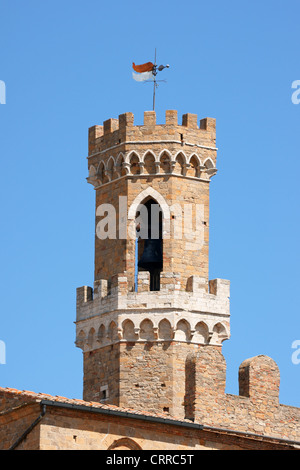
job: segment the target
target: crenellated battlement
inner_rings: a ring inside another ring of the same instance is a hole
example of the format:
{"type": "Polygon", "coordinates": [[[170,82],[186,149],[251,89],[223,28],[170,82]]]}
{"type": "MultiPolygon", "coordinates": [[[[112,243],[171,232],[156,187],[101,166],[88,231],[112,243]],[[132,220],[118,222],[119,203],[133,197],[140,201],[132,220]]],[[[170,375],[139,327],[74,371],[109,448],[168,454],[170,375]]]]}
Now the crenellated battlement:
{"type": "Polygon", "coordinates": [[[209,282],[208,289],[204,279],[194,276],[190,278],[186,291],[180,290],[180,275],[175,273],[161,273],[161,291],[149,291],[149,272],[138,272],[138,292],[129,292],[127,278],[123,273],[110,280],[99,280],[94,282],[94,289],[86,286],[77,289],[76,345],[84,350],[94,350],[122,340],[132,342],[134,337],[136,341],[167,340],[190,342],[200,344],[212,344],[219,345],[230,336],[229,290],[231,284],[226,280],[216,279],[209,282]],[[148,337],[139,334],[145,321],[147,322],[148,337]],[[164,333],[159,333],[161,325],[164,333]],[[112,334],[111,329],[115,329],[116,334],[112,334]],[[130,333],[135,330],[135,337],[130,333]]]}
{"type": "Polygon", "coordinates": [[[200,119],[199,126],[197,115],[188,113],[183,115],[181,125],[178,124],[177,111],[167,110],[165,124],[156,125],[156,112],[147,110],[144,114],[144,124],[135,126],[133,113],[127,113],[120,115],[118,119],[107,119],[102,126],[94,126],[89,129],[89,149],[88,166],[89,174],[87,181],[97,188],[123,176],[159,176],[167,174],[176,176],[197,178],[198,180],[207,181],[216,173],[216,156],[217,150],[215,146],[216,132],[215,119],[209,118],[200,119]]]}
{"type": "Polygon", "coordinates": [[[156,124],[156,115],[155,111],[144,111],[144,125],[134,125],[134,114],[129,112],[119,115],[118,119],[109,119],[103,122],[103,125],[95,125],[89,129],[89,157],[101,152],[105,152],[117,148],[127,146],[134,143],[145,144],[160,144],[161,142],[183,146],[192,144],[210,148],[215,150],[216,128],[216,121],[212,118],[205,118],[200,120],[198,126],[198,118],[196,114],[187,113],[182,116],[181,124],[178,124],[178,114],[176,110],[167,110],[165,114],[165,124],[156,124]]]}
{"type": "Polygon", "coordinates": [[[230,281],[221,279],[210,280],[207,285],[206,279],[196,276],[192,276],[188,279],[185,292],[181,287],[181,277],[180,273],[176,273],[160,272],[160,291],[150,291],[150,274],[146,271],[138,271],[138,286],[137,291],[130,290],[127,277],[124,273],[112,276],[109,280],[102,279],[94,281],[94,288],[87,286],[83,286],[77,289],[76,293],[77,315],[77,322],[92,316],[91,310],[97,309],[98,315],[115,309],[142,308],[149,308],[147,309],[172,307],[219,314],[229,316],[230,281]]]}

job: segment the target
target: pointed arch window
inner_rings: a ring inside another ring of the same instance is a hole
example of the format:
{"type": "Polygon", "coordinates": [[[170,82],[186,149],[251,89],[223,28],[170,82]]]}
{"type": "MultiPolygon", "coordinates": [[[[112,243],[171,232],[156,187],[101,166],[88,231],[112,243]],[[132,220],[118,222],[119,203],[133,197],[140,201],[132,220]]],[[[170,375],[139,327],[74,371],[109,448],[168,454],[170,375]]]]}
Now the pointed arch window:
{"type": "Polygon", "coordinates": [[[149,271],[150,275],[150,291],[160,291],[160,274],[163,268],[163,239],[162,235],[163,231],[162,214],[162,209],[156,200],[148,196],[138,207],[136,212],[137,234],[136,269],[139,271],[149,271]]]}

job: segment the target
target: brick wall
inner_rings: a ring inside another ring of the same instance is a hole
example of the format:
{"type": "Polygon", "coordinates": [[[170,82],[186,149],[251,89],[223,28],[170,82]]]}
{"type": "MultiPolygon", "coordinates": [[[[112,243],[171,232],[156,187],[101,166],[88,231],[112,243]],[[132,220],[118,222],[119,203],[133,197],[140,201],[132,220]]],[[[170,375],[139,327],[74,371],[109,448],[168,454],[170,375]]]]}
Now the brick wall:
{"type": "MultiPolygon", "coordinates": [[[[13,401],[20,404],[11,410],[9,406],[5,411],[0,412],[0,450],[8,450],[11,445],[15,443],[36,419],[40,413],[40,406],[37,404],[31,404],[25,405],[28,401],[28,397],[24,396],[20,398],[21,391],[18,398],[15,396],[13,401]]],[[[18,450],[38,450],[40,442],[39,435],[39,430],[36,426],[24,441],[18,446],[18,450]]]]}

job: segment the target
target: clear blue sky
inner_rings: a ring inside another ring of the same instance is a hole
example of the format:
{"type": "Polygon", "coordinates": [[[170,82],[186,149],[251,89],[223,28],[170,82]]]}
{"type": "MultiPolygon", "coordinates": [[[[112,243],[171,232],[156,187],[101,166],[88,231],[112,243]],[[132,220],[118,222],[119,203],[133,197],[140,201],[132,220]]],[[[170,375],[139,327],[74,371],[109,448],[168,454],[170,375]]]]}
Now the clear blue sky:
{"type": "Polygon", "coordinates": [[[165,109],[177,109],[179,116],[186,112],[197,113],[199,119],[208,116],[217,119],[218,172],[211,182],[210,251],[210,279],[218,277],[231,280],[231,339],[223,344],[223,352],[227,362],[227,392],[238,394],[238,368],[242,361],[258,354],[265,354],[276,360],[281,372],[281,403],[300,407],[300,366],[292,363],[292,342],[300,339],[299,316],[299,232],[299,193],[300,105],[291,103],[292,81],[300,79],[299,60],[299,1],[258,0],[246,1],[119,1],[109,2],[88,0],[16,1],[0,0],[0,79],[6,83],[6,105],[0,105],[1,211],[1,300],[0,339],[6,343],[6,365],[0,365],[0,385],[77,398],[82,397],[82,351],[75,347],[75,289],[83,285],[93,285],[94,193],[92,186],[87,184],[87,128],[125,112],[134,112],[136,124],[142,124],[143,112],[152,106],[151,85],[133,82],[131,75],[131,62],[140,63],[152,60],[157,46],[159,63],[170,63],[170,69],[161,74],[169,82],[160,85],[157,95],[157,121],[163,124],[165,109]]]}

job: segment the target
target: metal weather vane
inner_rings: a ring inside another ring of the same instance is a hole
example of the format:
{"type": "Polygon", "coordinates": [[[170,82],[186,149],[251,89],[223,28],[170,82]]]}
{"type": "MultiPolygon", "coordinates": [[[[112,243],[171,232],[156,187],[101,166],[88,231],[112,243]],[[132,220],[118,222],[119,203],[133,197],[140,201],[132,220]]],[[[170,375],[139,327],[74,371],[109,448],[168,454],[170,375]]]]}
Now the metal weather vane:
{"type": "Polygon", "coordinates": [[[153,82],[153,111],[155,111],[155,105],[156,89],[158,86],[158,82],[166,82],[166,80],[157,80],[156,78],[158,71],[161,71],[166,68],[170,68],[168,64],[164,66],[164,65],[157,66],[156,61],[156,48],[155,50],[155,58],[154,63],[150,62],[145,63],[140,65],[136,65],[133,61],[132,65],[133,69],[136,73],[132,72],[132,76],[136,81],[145,82],[153,82]]]}

